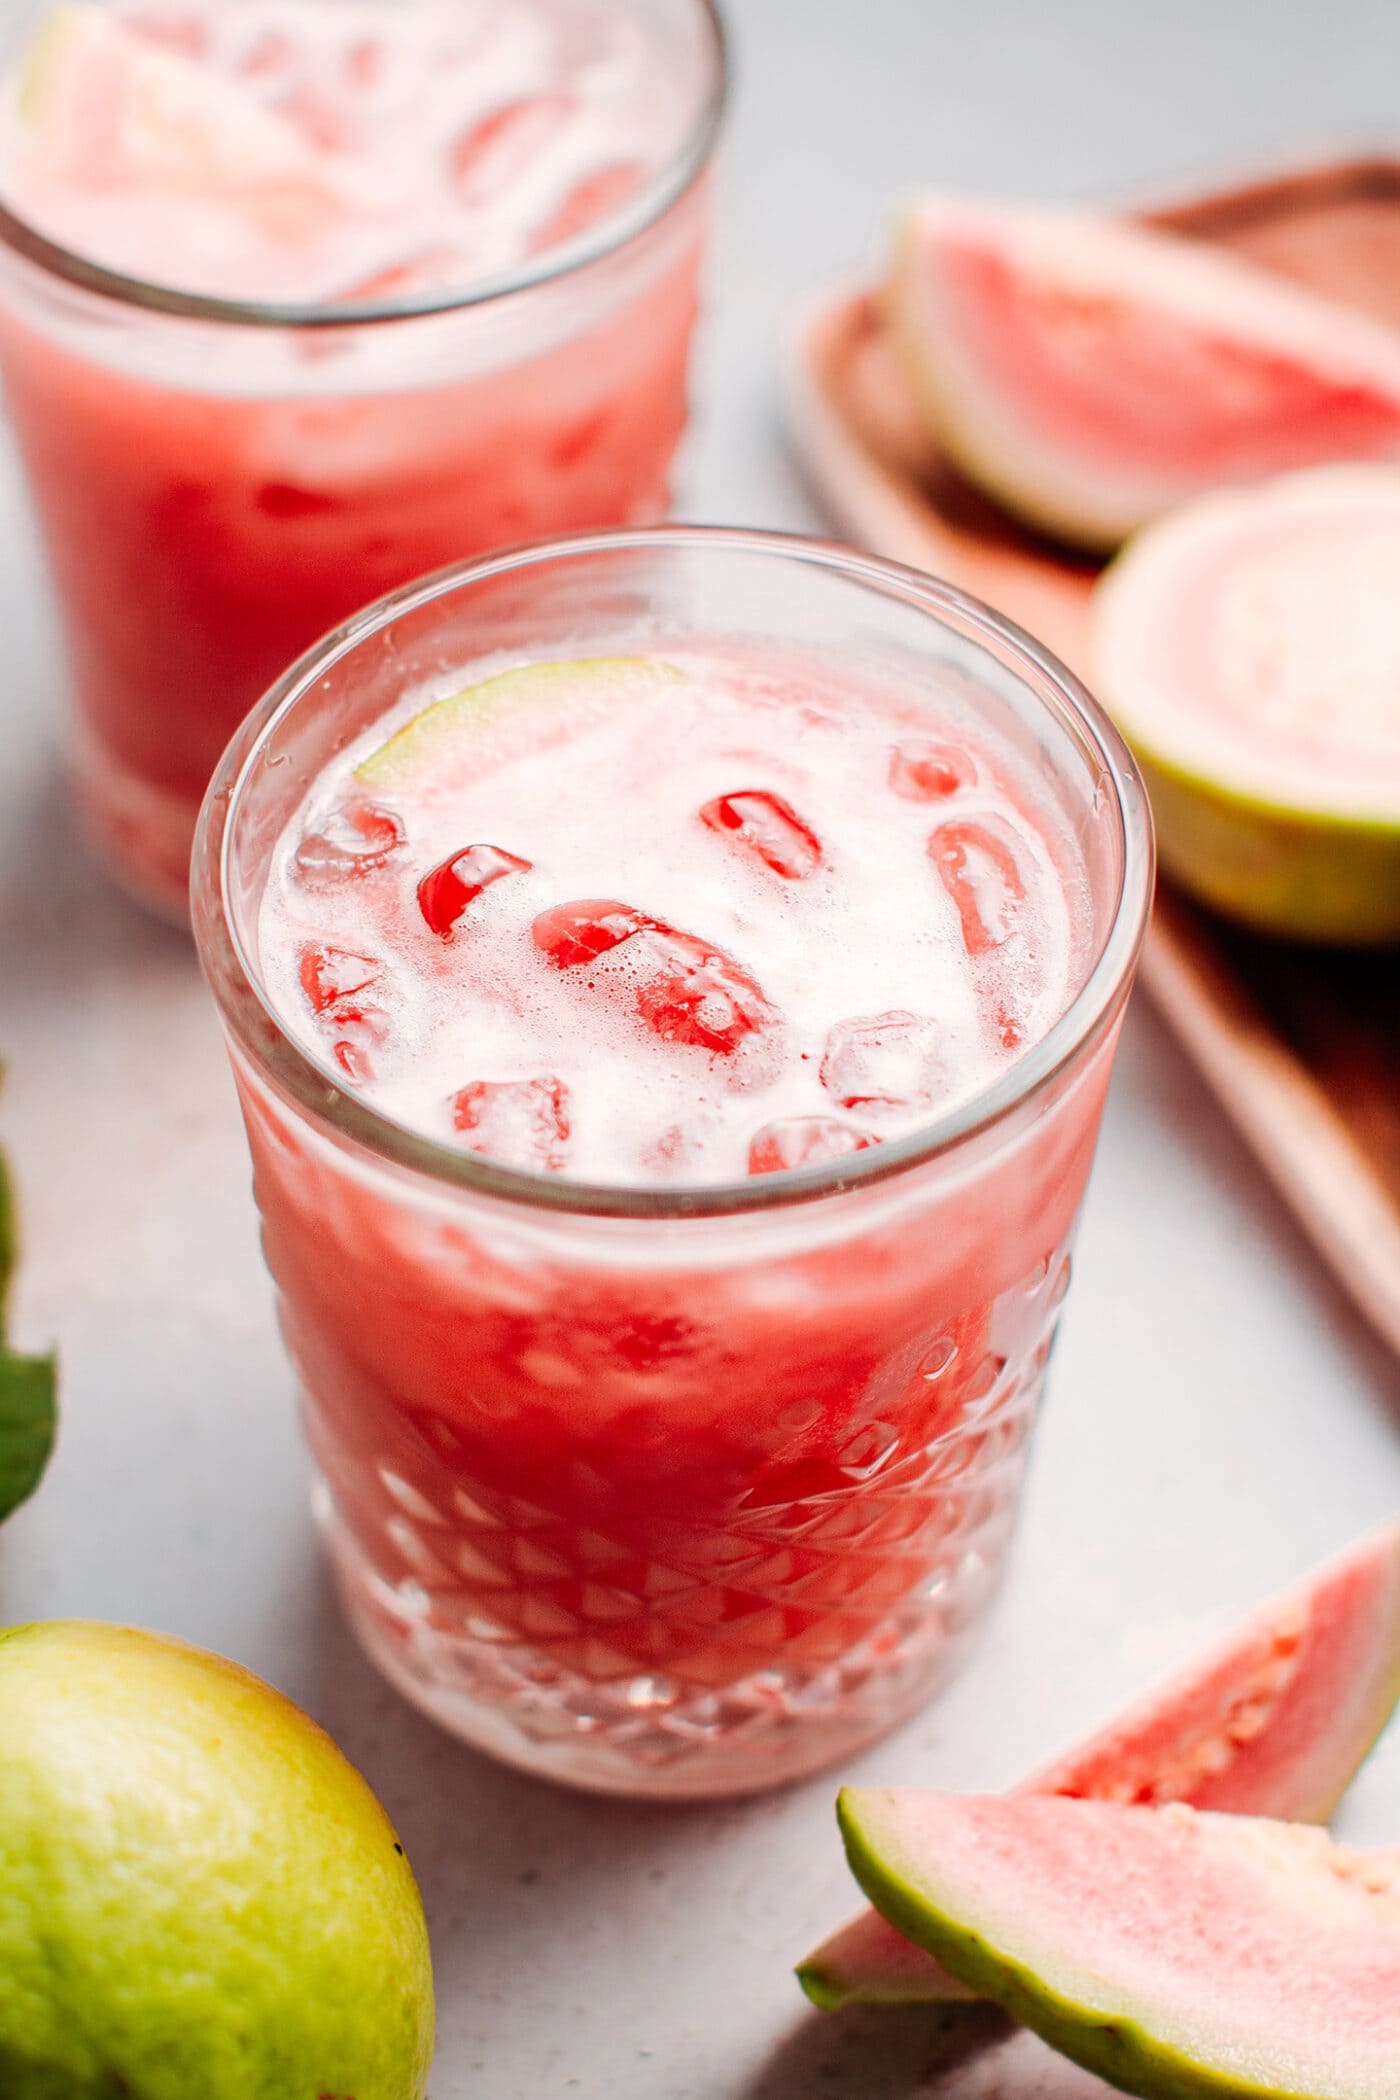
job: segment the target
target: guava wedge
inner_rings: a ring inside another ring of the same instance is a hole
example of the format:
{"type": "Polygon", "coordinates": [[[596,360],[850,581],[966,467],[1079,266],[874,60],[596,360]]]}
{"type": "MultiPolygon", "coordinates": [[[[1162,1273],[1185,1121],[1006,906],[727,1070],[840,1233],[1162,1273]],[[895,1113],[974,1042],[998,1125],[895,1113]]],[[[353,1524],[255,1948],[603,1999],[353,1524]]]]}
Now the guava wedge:
{"type": "MultiPolygon", "coordinates": [[[[1018,1795],[1031,1793],[1159,1805],[1179,1799],[1207,1809],[1311,1823],[1326,1822],[1387,1721],[1400,1694],[1400,1525],[1391,1526],[1355,1545],[1265,1605],[1199,1659],[1019,1788],[1018,1795]]],[[[970,1994],[874,1910],[867,1910],[823,1943],[797,1970],[812,2001],[829,2010],[850,2003],[935,2002],[970,1994]]]]}
{"type": "Polygon", "coordinates": [[[1179,1802],[1158,1808],[1033,1796],[991,1797],[846,1788],[838,1812],[853,1871],[882,1911],[980,1996],[991,1999],[1069,2058],[1146,2100],[1393,2100],[1400,2091],[1400,1848],[1357,1852],[1304,1825],[1202,1812],[1179,1802]]]}
{"type": "Polygon", "coordinates": [[[941,447],[966,475],[1030,525],[1085,549],[1110,550],[1140,525],[1205,489],[1243,483],[1329,460],[1400,459],[1400,341],[1384,327],[1244,262],[1175,236],[1096,217],[932,196],[908,209],[899,232],[887,304],[894,338],[941,447]]]}
{"type": "Polygon", "coordinates": [[[1294,938],[1360,944],[1400,938],[1400,469],[1375,465],[1319,469],[1200,499],[1138,533],[1098,582],[1091,603],[1087,675],[1133,746],[1148,781],[1163,864],[1184,887],[1225,914],[1265,931],[1294,938]]]}
{"type": "Polygon", "coordinates": [[[514,756],[560,743],[626,706],[657,699],[684,677],[682,671],[667,662],[637,656],[532,664],[501,673],[434,704],[413,717],[355,769],[358,782],[378,792],[413,796],[454,791],[514,756]]]}
{"type": "Polygon", "coordinates": [[[54,190],[112,196],[146,190],[235,207],[253,219],[267,236],[302,239],[339,217],[371,206],[373,200],[354,196],[355,168],[316,144],[292,122],[195,59],[134,33],[89,0],[67,0],[43,16],[20,63],[12,125],[24,175],[54,190]]]}

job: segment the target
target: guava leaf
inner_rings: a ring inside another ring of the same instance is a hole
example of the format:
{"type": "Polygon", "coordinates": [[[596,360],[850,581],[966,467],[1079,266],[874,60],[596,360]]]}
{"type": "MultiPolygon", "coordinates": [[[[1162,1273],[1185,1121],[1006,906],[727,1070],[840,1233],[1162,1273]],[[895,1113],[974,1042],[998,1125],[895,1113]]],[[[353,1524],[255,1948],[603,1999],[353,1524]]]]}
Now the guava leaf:
{"type": "Polygon", "coordinates": [[[4,1156],[0,1153],[0,1522],[33,1493],[45,1469],[55,1439],[57,1366],[55,1356],[25,1356],[10,1349],[5,1341],[8,1300],[17,1258],[17,1231],[13,1191],[4,1156]]]}
{"type": "Polygon", "coordinates": [[[57,1414],[56,1401],[57,1367],[55,1356],[23,1356],[0,1344],[0,1521],[33,1494],[42,1476],[55,1440],[57,1414]]]}

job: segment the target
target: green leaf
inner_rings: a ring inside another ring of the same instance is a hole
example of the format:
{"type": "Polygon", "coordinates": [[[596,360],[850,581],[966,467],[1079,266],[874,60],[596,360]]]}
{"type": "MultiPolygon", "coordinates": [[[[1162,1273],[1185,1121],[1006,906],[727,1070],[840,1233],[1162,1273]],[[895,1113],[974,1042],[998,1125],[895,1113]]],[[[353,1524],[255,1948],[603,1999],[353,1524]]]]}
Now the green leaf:
{"type": "Polygon", "coordinates": [[[6,1342],[8,1302],[18,1255],[18,1232],[13,1188],[5,1158],[0,1151],[0,1522],[27,1499],[38,1486],[52,1449],[56,1432],[57,1365],[55,1356],[27,1357],[9,1348],[6,1342]]]}
{"type": "Polygon", "coordinates": [[[34,1493],[44,1471],[54,1442],[57,1416],[56,1400],[57,1366],[55,1356],[22,1356],[0,1344],[0,1521],[34,1493]]]}

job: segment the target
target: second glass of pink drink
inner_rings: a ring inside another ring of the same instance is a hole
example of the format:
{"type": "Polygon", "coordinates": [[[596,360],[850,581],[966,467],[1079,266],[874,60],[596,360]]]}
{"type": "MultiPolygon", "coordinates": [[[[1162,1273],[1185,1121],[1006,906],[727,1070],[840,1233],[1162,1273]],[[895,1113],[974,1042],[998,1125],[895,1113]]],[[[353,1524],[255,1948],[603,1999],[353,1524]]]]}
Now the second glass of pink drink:
{"type": "Polygon", "coordinates": [[[673,528],[514,551],[427,581],[369,610],[297,665],[238,736],[209,794],[195,860],[195,932],[222,1013],[252,1146],[267,1254],[303,1390],[325,1531],[354,1624],[391,1679],[459,1735],[529,1769],[602,1790],[681,1797],[770,1786],[834,1759],[912,1712],[961,1654],[999,1575],[1152,881],[1149,821],[1131,761],[1103,715],[1051,658],[988,611],[923,577],[811,542],[673,528]]]}
{"type": "Polygon", "coordinates": [[[124,884],[158,908],[182,917],[195,813],[220,751],[258,695],[316,635],[386,589],[467,554],[566,529],[648,521],[665,513],[672,456],[683,427],[709,162],[724,92],[724,51],[710,0],[67,0],[34,22],[10,74],[0,125],[0,373],[58,592],[76,702],[75,776],[88,828],[124,884]]]}

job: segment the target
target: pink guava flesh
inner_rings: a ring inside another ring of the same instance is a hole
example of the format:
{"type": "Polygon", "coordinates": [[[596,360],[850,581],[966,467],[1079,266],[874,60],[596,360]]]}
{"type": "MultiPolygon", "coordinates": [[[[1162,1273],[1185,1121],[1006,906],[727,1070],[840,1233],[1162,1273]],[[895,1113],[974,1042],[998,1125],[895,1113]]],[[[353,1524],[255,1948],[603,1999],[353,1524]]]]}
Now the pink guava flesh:
{"type": "Polygon", "coordinates": [[[1206,1809],[1310,1823],[1327,1821],[1390,1715],[1400,1689],[1400,1527],[1390,1527],[1330,1562],[1304,1583],[1266,1605],[1230,1637],[1115,1722],[1027,1782],[1023,1791],[1150,1804],[1181,1800],[1206,1809]]]}
{"type": "MultiPolygon", "coordinates": [[[[1264,1606],[1216,1647],[1018,1789],[1018,1795],[1056,1795],[1140,1804],[1186,1801],[1200,1808],[1300,1822],[1326,1822],[1383,1727],[1400,1693],[1400,1524],[1361,1541],[1264,1606]]],[[[912,1945],[872,1909],[829,1938],[797,1971],[804,1987],[817,2004],[830,2007],[852,2002],[916,2002],[966,1996],[927,1954],[912,1945]]]]}
{"type": "Polygon", "coordinates": [[[1182,886],[1217,909],[1256,927],[1293,938],[1381,944],[1400,938],[1400,500],[1400,467],[1372,464],[1321,468],[1201,497],[1139,532],[1096,585],[1090,607],[1086,669],[1094,690],[1134,747],[1151,795],[1163,864],[1182,886]]]}
{"type": "Polygon", "coordinates": [[[983,1797],[848,1788],[841,1797],[841,1820],[853,1869],[880,1907],[978,1993],[990,1997],[1068,2056],[1141,2095],[1298,2095],[1300,2100],[1391,2100],[1400,2063],[1400,1849],[1359,1853],[1304,1825],[1200,1812],[1180,1802],[1156,1808],[1038,1796],[983,1797]]]}
{"type": "Polygon", "coordinates": [[[939,257],[949,318],[991,385],[1017,402],[1019,415],[1060,448],[1082,448],[1085,456],[1152,468],[1169,459],[1175,471],[1209,484],[1247,480],[1276,468],[1281,450],[1293,464],[1394,454],[1400,437],[1400,398],[1360,377],[1337,377],[1287,349],[1233,337],[1203,314],[1199,322],[1096,287],[1084,289],[1028,275],[1004,254],[965,237],[946,242],[939,257]]]}
{"type": "Polygon", "coordinates": [[[915,204],[903,226],[887,300],[894,340],[939,446],[974,481],[1025,521],[1079,545],[1108,551],[1145,522],[1207,490],[1335,461],[1400,461],[1400,340],[1378,323],[1206,244],[1107,219],[934,197],[915,204]]]}

